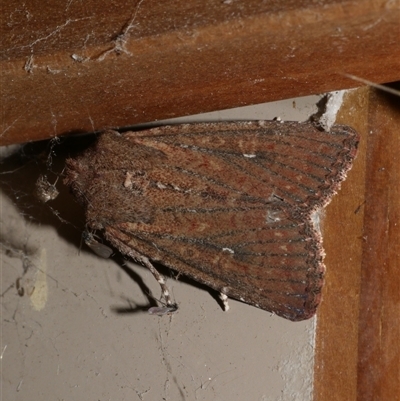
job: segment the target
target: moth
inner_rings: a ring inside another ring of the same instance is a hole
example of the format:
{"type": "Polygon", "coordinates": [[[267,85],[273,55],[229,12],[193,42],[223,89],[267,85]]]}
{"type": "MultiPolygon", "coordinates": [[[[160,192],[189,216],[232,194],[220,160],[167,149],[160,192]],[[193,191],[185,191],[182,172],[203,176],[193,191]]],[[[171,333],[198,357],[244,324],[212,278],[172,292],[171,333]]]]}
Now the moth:
{"type": "Polygon", "coordinates": [[[86,245],[95,253],[99,256],[106,259],[110,257],[112,255],[113,251],[111,248],[99,242],[94,238],[93,234],[87,231],[83,231],[82,236],[82,238],[86,245]]]}
{"type": "Polygon", "coordinates": [[[149,308],[148,313],[152,315],[154,315],[161,316],[175,313],[177,310],[177,306],[173,305],[169,306],[157,307],[153,307],[149,308]]]}
{"type": "Polygon", "coordinates": [[[241,122],[201,123],[159,127],[137,132],[120,133],[113,131],[104,132],[94,145],[79,156],[67,160],[65,183],[85,209],[87,230],[102,232],[107,241],[122,253],[147,266],[161,284],[167,307],[157,314],[174,310],[164,281],[151,262],[158,262],[220,292],[223,299],[231,297],[297,322],[312,317],[320,301],[324,275],[322,239],[315,220],[319,210],[327,204],[345,178],[356,155],[359,137],[351,127],[334,125],[329,133],[310,123],[267,121],[246,121],[241,122]]]}

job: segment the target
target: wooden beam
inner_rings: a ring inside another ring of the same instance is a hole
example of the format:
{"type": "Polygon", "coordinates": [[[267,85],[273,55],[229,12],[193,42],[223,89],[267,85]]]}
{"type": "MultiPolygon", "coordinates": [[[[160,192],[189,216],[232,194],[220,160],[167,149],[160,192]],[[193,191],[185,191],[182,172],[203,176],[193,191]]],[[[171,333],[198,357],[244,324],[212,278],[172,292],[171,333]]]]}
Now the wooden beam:
{"type": "Polygon", "coordinates": [[[358,86],[357,82],[347,78],[346,73],[381,83],[400,79],[398,22],[400,18],[399,3],[380,0],[345,1],[327,0],[315,3],[307,0],[279,2],[275,0],[263,1],[256,0],[238,1],[171,0],[167,2],[140,0],[133,3],[127,0],[55,3],[44,8],[40,0],[28,0],[21,5],[9,0],[4,0],[2,6],[1,37],[1,103],[2,107],[0,145],[47,138],[68,133],[94,131],[169,118],[358,86]]]}
{"type": "Polygon", "coordinates": [[[328,207],[324,228],[324,245],[327,255],[325,260],[327,271],[323,299],[318,315],[315,368],[314,401],[354,401],[399,400],[400,388],[400,298],[400,227],[399,223],[400,213],[400,173],[398,156],[400,152],[400,98],[366,88],[348,94],[337,121],[354,126],[361,135],[359,154],[351,171],[340,192],[328,207]]]}

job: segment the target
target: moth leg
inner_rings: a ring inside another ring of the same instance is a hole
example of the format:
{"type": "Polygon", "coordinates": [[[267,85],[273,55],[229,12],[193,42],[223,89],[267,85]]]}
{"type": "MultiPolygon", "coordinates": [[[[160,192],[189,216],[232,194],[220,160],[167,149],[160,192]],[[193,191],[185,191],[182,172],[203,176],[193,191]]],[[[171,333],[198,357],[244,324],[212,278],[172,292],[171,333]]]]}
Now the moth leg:
{"type": "MultiPolygon", "coordinates": [[[[172,302],[168,288],[165,283],[164,279],[152,264],[148,258],[135,250],[129,247],[123,242],[118,240],[116,236],[111,227],[108,227],[105,232],[105,236],[114,246],[120,250],[120,252],[128,256],[134,260],[142,264],[149,269],[159,284],[161,288],[162,292],[162,296],[164,297],[166,306],[160,313],[167,311],[168,314],[177,310],[177,306],[172,302]]],[[[154,314],[159,314],[160,312],[156,309],[154,314]]]]}
{"type": "Polygon", "coordinates": [[[164,279],[151,263],[149,259],[145,256],[141,256],[140,260],[151,272],[159,284],[161,288],[162,292],[162,297],[163,295],[167,307],[175,307],[171,299],[169,291],[164,279]]]}
{"type": "Polygon", "coordinates": [[[230,307],[228,303],[228,297],[224,292],[220,292],[219,295],[220,300],[221,300],[223,305],[223,309],[225,312],[229,310],[230,308],[230,307]]]}

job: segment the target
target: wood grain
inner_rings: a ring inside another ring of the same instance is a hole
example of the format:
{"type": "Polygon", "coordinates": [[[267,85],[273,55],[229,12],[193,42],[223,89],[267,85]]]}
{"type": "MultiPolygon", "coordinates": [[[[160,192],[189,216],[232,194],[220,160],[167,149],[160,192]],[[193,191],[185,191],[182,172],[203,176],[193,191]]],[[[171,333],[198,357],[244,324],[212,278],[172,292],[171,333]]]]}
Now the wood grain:
{"type": "Polygon", "coordinates": [[[400,150],[399,130],[400,126],[400,109],[399,98],[365,88],[349,94],[346,99],[337,122],[349,124],[361,134],[359,153],[352,169],[339,194],[328,207],[324,228],[324,245],[327,255],[325,262],[327,266],[326,283],[318,316],[315,367],[315,378],[314,401],[399,400],[400,346],[398,340],[400,336],[400,280],[399,276],[400,252],[399,248],[400,238],[399,220],[400,212],[399,191],[400,173],[398,157],[400,150]]]}
{"type": "Polygon", "coordinates": [[[400,394],[400,226],[400,163],[399,159],[400,149],[400,98],[373,91],[370,100],[366,179],[366,186],[363,241],[363,254],[361,268],[360,308],[358,342],[358,361],[357,400],[400,400],[400,394]]]}
{"type": "Polygon", "coordinates": [[[231,1],[172,0],[167,3],[153,0],[130,2],[126,0],[96,2],[92,0],[43,6],[38,0],[31,0],[20,6],[10,0],[2,2],[1,38],[1,77],[2,131],[0,145],[48,138],[58,135],[116,128],[163,119],[352,87],[359,85],[343,74],[351,74],[377,82],[388,82],[400,79],[398,27],[400,12],[398,3],[379,0],[348,1],[328,0],[318,2],[302,1],[251,0],[244,2],[231,1]]]}

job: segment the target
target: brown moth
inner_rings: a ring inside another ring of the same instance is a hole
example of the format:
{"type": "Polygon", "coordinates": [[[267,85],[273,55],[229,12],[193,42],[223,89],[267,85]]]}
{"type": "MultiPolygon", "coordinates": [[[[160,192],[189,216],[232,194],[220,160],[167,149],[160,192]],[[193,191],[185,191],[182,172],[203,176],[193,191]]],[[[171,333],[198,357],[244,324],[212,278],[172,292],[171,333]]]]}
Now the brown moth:
{"type": "Polygon", "coordinates": [[[187,124],[155,128],[139,132],[130,132],[123,134],[113,131],[103,132],[95,145],[76,158],[67,160],[65,182],[85,208],[87,229],[100,230],[108,241],[122,253],[146,265],[161,284],[168,308],[172,305],[163,279],[154,268],[151,261],[157,261],[222,293],[222,298],[231,297],[291,320],[303,320],[313,316],[320,301],[324,275],[323,252],[320,234],[313,221],[316,212],[326,205],[344,180],[356,154],[359,138],[354,129],[344,126],[333,126],[328,134],[309,123],[262,121],[187,124]]]}

